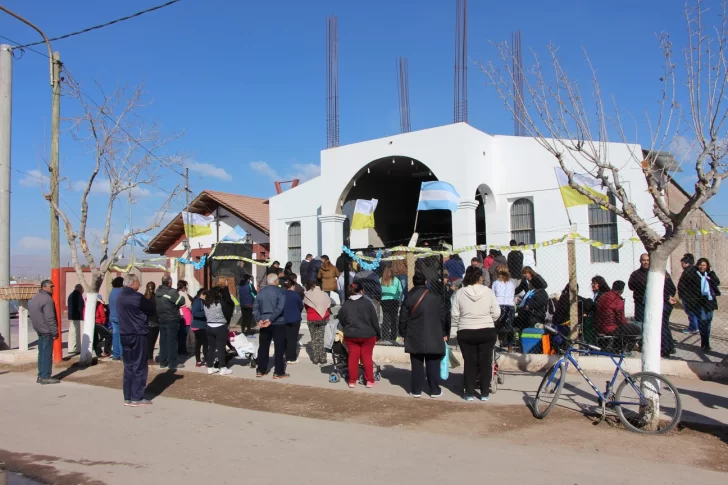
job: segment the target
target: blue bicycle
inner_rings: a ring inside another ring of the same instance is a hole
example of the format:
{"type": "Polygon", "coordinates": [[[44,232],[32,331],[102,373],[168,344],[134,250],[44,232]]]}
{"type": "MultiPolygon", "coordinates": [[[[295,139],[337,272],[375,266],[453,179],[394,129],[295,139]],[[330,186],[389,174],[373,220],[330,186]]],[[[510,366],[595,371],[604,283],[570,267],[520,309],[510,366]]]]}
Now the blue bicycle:
{"type": "Polygon", "coordinates": [[[545,330],[563,340],[564,344],[558,349],[563,355],[546,373],[539,387],[532,410],[535,417],[541,419],[546,418],[557,402],[564,386],[569,365],[572,364],[595,392],[601,412],[596,424],[600,423],[605,417],[607,408],[614,409],[619,419],[627,429],[634,432],[654,435],[668,433],[679,423],[682,409],[680,396],[673,384],[659,374],[649,372],[629,373],[622,368],[625,357],[624,351],[618,354],[604,351],[599,347],[561,335],[555,328],[546,325],[545,330]],[[616,367],[611,380],[606,382],[606,389],[603,394],[584,372],[572,354],[610,357],[616,367]],[[625,377],[615,392],[614,388],[617,377],[620,373],[625,377]],[[562,350],[565,345],[567,350],[562,350]]]}

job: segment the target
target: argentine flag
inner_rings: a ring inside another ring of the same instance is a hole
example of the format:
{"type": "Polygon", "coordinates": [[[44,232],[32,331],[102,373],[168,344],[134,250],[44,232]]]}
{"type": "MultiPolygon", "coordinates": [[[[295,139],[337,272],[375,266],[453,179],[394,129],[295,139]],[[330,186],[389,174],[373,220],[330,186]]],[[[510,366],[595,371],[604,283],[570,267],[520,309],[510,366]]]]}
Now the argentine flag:
{"type": "Polygon", "coordinates": [[[446,182],[437,181],[431,182],[422,182],[421,189],[417,211],[434,210],[449,210],[456,213],[461,197],[452,185],[446,182]]]}

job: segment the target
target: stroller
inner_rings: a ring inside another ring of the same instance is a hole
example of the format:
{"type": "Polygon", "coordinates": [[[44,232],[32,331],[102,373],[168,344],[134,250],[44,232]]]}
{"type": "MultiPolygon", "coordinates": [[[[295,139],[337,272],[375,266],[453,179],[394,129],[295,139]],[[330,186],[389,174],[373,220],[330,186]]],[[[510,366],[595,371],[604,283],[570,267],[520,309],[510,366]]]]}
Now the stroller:
{"type": "Polygon", "coordinates": [[[240,358],[247,359],[251,368],[255,368],[256,366],[257,353],[258,349],[257,342],[250,339],[243,334],[238,334],[231,331],[229,334],[230,343],[237,353],[240,358]]]}
{"type": "MultiPolygon", "coordinates": [[[[333,383],[337,383],[342,380],[349,382],[348,359],[349,353],[344,341],[344,337],[343,332],[339,330],[336,334],[331,350],[333,365],[333,370],[329,375],[329,382],[333,383]]],[[[365,384],[364,371],[363,364],[359,363],[359,373],[357,381],[361,384],[365,384]]],[[[381,381],[381,368],[378,364],[374,363],[374,377],[375,381],[381,381]]]]}

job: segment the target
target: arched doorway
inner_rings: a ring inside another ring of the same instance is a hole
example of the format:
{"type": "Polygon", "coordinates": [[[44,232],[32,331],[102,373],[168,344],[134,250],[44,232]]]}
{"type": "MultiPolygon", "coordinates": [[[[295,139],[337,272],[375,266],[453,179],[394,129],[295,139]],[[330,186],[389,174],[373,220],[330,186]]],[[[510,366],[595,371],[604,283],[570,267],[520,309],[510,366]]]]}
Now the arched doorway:
{"type": "MultiPolygon", "coordinates": [[[[404,156],[392,156],[373,161],[365,166],[357,173],[344,190],[339,200],[338,211],[351,219],[356,199],[375,199],[379,200],[375,215],[375,228],[366,237],[373,246],[389,247],[407,244],[413,234],[420,190],[422,182],[439,180],[435,175],[423,162],[404,156]]],[[[440,240],[452,244],[452,212],[442,210],[422,211],[417,219],[417,231],[420,235],[419,245],[426,243],[435,247],[440,240]]],[[[352,246],[358,246],[355,241],[363,241],[354,234],[360,231],[351,231],[352,246]]]]}
{"type": "Polygon", "coordinates": [[[487,244],[487,214],[493,214],[495,209],[495,202],[491,191],[488,185],[484,184],[481,184],[476,191],[475,200],[479,203],[475,211],[476,235],[476,245],[483,245],[487,244]]]}

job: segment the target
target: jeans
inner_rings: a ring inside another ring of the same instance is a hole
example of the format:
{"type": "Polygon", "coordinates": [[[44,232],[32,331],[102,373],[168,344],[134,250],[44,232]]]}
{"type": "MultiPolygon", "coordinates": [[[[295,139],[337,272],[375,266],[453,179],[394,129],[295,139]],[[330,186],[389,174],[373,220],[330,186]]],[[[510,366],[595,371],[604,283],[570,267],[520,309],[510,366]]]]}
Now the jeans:
{"type": "Polygon", "coordinates": [[[286,368],[285,356],[286,346],[286,328],[285,324],[277,324],[260,329],[259,338],[259,345],[257,361],[257,372],[261,374],[268,374],[270,346],[272,340],[274,344],[274,375],[284,375],[286,368]]]}
{"type": "Polygon", "coordinates": [[[112,345],[112,333],[105,326],[97,324],[95,327],[93,345],[94,350],[98,358],[103,354],[107,356],[110,354],[112,345]]]}
{"type": "Polygon", "coordinates": [[[178,342],[179,322],[160,322],[159,326],[160,332],[160,339],[159,362],[160,366],[174,368],[178,365],[178,342]]]}
{"type": "Polygon", "coordinates": [[[187,355],[187,335],[189,331],[189,327],[188,327],[183,319],[181,319],[179,324],[178,335],[178,355],[187,355]]]}
{"type": "Polygon", "coordinates": [[[119,333],[119,328],[118,317],[111,317],[112,331],[112,358],[116,360],[120,359],[122,354],[121,341],[119,333]]]}
{"type": "Polygon", "coordinates": [[[699,329],[701,341],[701,348],[705,350],[705,349],[709,349],[711,328],[712,327],[713,311],[706,311],[701,308],[699,316],[699,329]]]}
{"type": "Polygon", "coordinates": [[[125,401],[140,401],[144,398],[144,394],[146,387],[148,373],[147,354],[147,335],[124,335],[119,337],[122,343],[123,359],[124,370],[123,375],[123,393],[125,401]]]}
{"type": "Polygon", "coordinates": [[[38,360],[37,364],[38,368],[38,379],[47,379],[51,377],[52,368],[53,346],[53,337],[48,334],[38,335],[38,360]]]}
{"type": "Polygon", "coordinates": [[[440,367],[443,355],[429,354],[410,354],[411,368],[411,393],[417,395],[421,394],[425,380],[426,379],[429,385],[431,395],[437,396],[442,392],[439,384],[440,376],[440,367]]]}
{"type": "Polygon", "coordinates": [[[359,361],[363,364],[364,376],[367,383],[374,383],[373,360],[373,350],[376,343],[377,336],[367,338],[353,338],[345,337],[345,343],[349,353],[348,360],[349,384],[356,384],[359,376],[359,361]]]}
{"type": "Polygon", "coordinates": [[[229,340],[228,333],[228,329],[226,325],[222,325],[217,327],[206,327],[205,331],[207,343],[206,358],[207,367],[211,369],[214,365],[214,361],[217,351],[217,356],[220,369],[227,367],[226,354],[226,344],[229,340]]]}
{"type": "Polygon", "coordinates": [[[196,362],[202,362],[201,358],[204,354],[204,361],[207,362],[208,358],[208,347],[207,328],[201,328],[199,329],[193,330],[195,337],[195,354],[196,362]]]}
{"type": "Polygon", "coordinates": [[[297,360],[297,346],[301,322],[296,322],[292,323],[285,323],[286,331],[286,349],[285,353],[287,362],[293,362],[297,360]]]}
{"type": "Polygon", "coordinates": [[[683,300],[683,308],[688,318],[688,331],[699,331],[699,316],[696,314],[688,310],[686,303],[683,300]]]}
{"type": "Polygon", "coordinates": [[[154,354],[154,349],[158,338],[160,333],[159,326],[148,327],[147,344],[147,356],[148,360],[153,362],[154,354]]]}
{"type": "Polygon", "coordinates": [[[457,333],[457,340],[462,352],[464,363],[464,384],[465,394],[470,396],[474,395],[475,385],[479,374],[480,377],[481,395],[487,397],[490,393],[490,387],[493,373],[492,366],[493,351],[497,338],[497,334],[495,328],[484,328],[473,330],[459,330],[457,333]]]}

